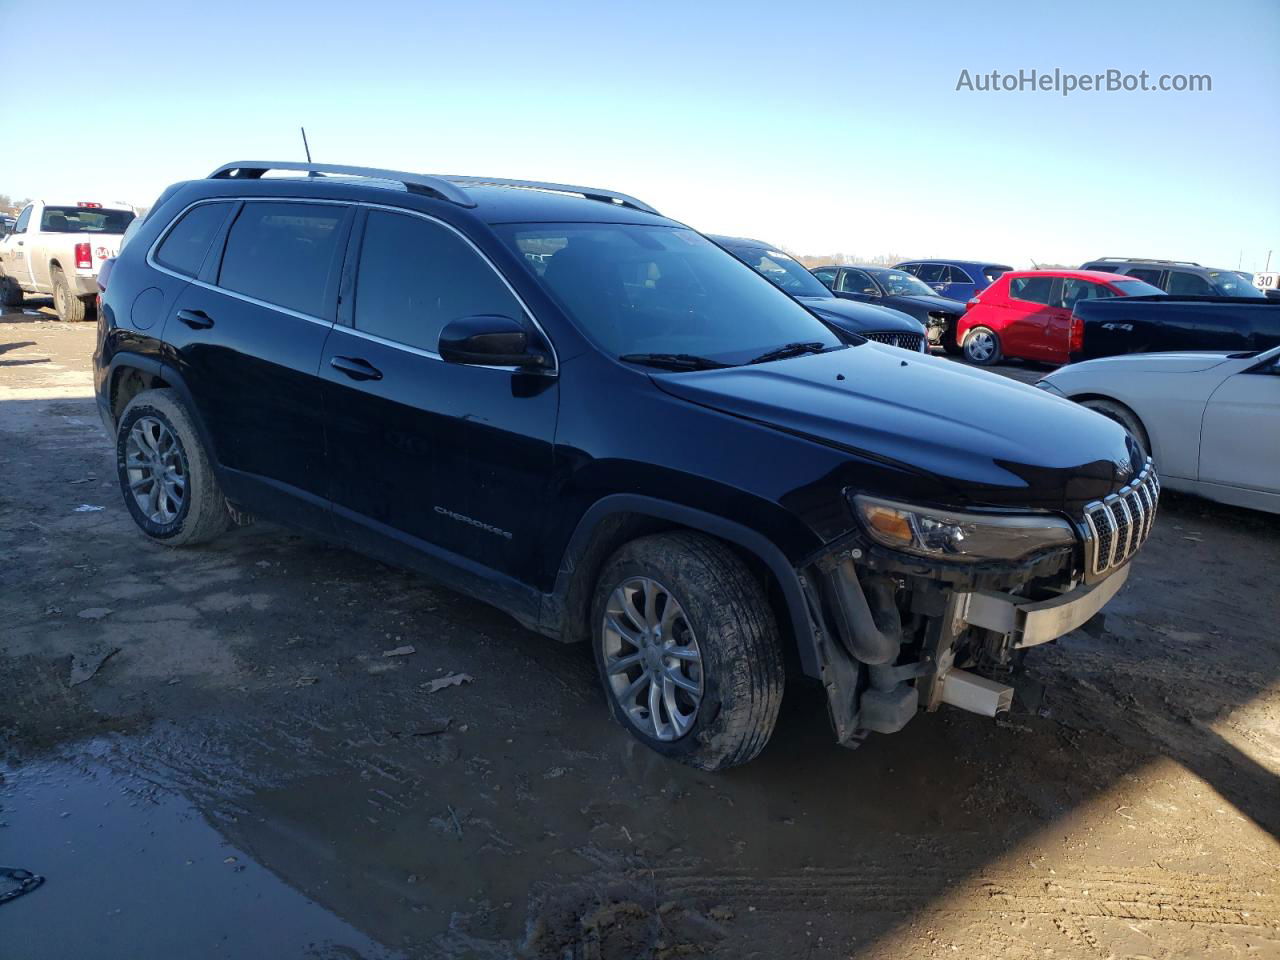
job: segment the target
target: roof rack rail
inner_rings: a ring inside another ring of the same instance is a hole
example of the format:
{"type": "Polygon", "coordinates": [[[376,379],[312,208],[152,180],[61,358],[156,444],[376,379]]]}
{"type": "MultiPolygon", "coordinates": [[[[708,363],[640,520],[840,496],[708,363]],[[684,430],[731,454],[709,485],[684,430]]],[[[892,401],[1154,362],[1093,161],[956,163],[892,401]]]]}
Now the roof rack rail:
{"type": "Polygon", "coordinates": [[[636,198],[619,192],[581,186],[546,182],[465,176],[436,176],[376,168],[288,161],[236,161],[219,167],[209,175],[209,179],[260,179],[266,173],[273,170],[303,172],[313,176],[333,174],[396,181],[402,183],[409,192],[424,193],[464,207],[476,207],[476,202],[465,192],[464,186],[503,186],[579,195],[587,199],[625,206],[659,216],[654,208],[636,198]]]}
{"type": "Polygon", "coordinates": [[[274,170],[303,172],[313,175],[334,174],[401,182],[409,192],[422,193],[468,208],[476,206],[475,201],[449,179],[401,171],[343,165],[310,163],[290,161],[236,161],[219,167],[209,175],[209,179],[260,179],[266,172],[274,170]]]}
{"type": "Polygon", "coordinates": [[[1173,260],[1158,258],[1111,257],[1097,258],[1097,261],[1118,262],[1153,263],[1164,263],[1198,267],[1202,266],[1198,262],[1188,261],[1173,260]]]}
{"type": "Polygon", "coordinates": [[[587,199],[621,205],[655,215],[660,215],[656,209],[634,197],[615,191],[574,185],[546,182],[470,176],[450,176],[441,178],[453,183],[474,186],[501,186],[579,195],[587,199]]]}

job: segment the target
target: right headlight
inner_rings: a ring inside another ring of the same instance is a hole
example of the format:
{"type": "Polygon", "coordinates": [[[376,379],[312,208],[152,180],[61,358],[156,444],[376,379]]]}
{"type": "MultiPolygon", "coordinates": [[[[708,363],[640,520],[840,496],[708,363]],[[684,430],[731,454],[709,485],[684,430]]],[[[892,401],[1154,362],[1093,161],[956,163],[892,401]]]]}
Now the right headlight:
{"type": "Polygon", "coordinates": [[[994,560],[1017,560],[1044,549],[1073,544],[1077,537],[1067,520],[1047,514],[984,514],[923,507],[856,494],[850,499],[866,532],[880,544],[905,552],[936,559],[964,562],[978,562],[994,560]]]}

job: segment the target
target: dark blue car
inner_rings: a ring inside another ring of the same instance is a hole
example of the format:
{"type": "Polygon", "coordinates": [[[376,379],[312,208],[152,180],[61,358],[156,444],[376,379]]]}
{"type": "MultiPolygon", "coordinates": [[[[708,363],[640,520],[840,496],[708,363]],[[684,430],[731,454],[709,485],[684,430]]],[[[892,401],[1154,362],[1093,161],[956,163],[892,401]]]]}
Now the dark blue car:
{"type": "Polygon", "coordinates": [[[924,353],[929,353],[929,343],[925,326],[921,321],[906,313],[886,306],[841,299],[789,255],[759,240],[713,235],[707,235],[716,243],[801,302],[831,325],[878,342],[924,353]]]}
{"type": "Polygon", "coordinates": [[[902,262],[896,268],[912,274],[936,291],[940,296],[964,302],[983,290],[1004,273],[1012,270],[1012,266],[982,261],[930,259],[902,262]]]}

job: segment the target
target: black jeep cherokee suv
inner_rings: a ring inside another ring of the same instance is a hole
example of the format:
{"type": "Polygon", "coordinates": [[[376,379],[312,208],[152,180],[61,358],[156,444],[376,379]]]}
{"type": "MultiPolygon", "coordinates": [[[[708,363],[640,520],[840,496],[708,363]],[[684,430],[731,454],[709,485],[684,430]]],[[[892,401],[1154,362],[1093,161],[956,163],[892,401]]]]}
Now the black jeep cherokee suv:
{"type": "Polygon", "coordinates": [[[623,194],[572,186],[313,165],[239,162],[166,190],[104,277],[95,365],[101,415],[115,442],[123,499],[141,530],[158,543],[192,546],[260,513],[415,569],[506,610],[530,628],[565,641],[590,641],[613,715],[651,748],[711,770],[750,760],[768,741],[784,688],[784,651],[794,650],[799,671],[823,684],[839,742],[854,746],[869,731],[891,732],[943,702],[993,715],[1008,706],[1011,690],[975,673],[1078,626],[1118,590],[1152,524],[1159,485],[1121,427],[1067,400],[938,358],[870,347],[855,334],[840,338],[805,307],[701,235],[623,194]],[[306,176],[262,177],[272,169],[306,176]]]}

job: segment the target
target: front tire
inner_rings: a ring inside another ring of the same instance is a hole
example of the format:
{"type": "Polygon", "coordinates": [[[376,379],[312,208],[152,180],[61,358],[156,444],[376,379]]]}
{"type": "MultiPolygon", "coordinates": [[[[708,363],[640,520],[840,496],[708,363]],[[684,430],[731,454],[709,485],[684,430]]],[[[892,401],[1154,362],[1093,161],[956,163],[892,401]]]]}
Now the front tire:
{"type": "Polygon", "coordinates": [[[763,588],[735,552],[713,538],[691,532],[654,535],[624,545],[606,565],[598,581],[592,607],[593,643],[598,670],[613,717],[644,744],[661,754],[705,770],[720,770],[747,762],[761,753],[773,730],[783,694],[785,674],[778,631],[763,588]]]}
{"type": "Polygon", "coordinates": [[[999,336],[987,327],[979,326],[971,329],[965,335],[962,348],[965,359],[972,364],[980,366],[991,366],[999,363],[1002,357],[1002,352],[999,336]]]}
{"type": "Polygon", "coordinates": [[[58,268],[54,268],[52,273],[53,289],[55,311],[60,319],[66,322],[79,322],[84,320],[87,312],[86,303],[72,292],[63,272],[58,268]]]}
{"type": "Polygon", "coordinates": [[[1151,456],[1151,447],[1149,437],[1145,428],[1139,417],[1128,407],[1118,402],[1104,398],[1089,398],[1078,402],[1083,406],[1101,414],[1117,423],[1125,429],[1140,447],[1145,456],[1151,456]]]}
{"type": "Polygon", "coordinates": [[[227,530],[231,521],[226,502],[192,420],[172,389],[143,390],[128,403],[117,427],[117,472],[126,506],[138,527],[153,541],[176,548],[208,542],[227,530]]]}

